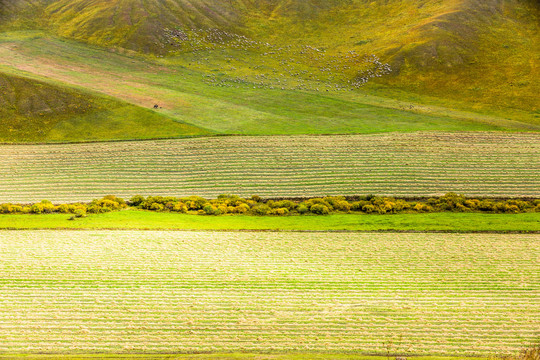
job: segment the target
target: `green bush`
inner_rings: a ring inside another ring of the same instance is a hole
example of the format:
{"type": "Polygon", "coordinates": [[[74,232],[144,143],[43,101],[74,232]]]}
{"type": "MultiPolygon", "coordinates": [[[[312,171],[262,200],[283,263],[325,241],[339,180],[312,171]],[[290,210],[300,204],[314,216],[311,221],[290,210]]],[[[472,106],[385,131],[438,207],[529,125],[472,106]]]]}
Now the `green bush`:
{"type": "Polygon", "coordinates": [[[504,207],[504,212],[507,213],[519,213],[520,211],[519,207],[516,205],[511,205],[505,204],[504,207]]]}
{"type": "Polygon", "coordinates": [[[243,214],[244,214],[250,211],[250,206],[247,204],[242,203],[242,204],[237,205],[234,209],[234,213],[243,214]]]}
{"type": "Polygon", "coordinates": [[[352,203],[351,208],[354,211],[363,211],[363,207],[366,205],[370,204],[370,202],[365,200],[361,200],[352,203]]]}
{"type": "Polygon", "coordinates": [[[149,210],[156,211],[163,211],[164,209],[164,205],[160,204],[162,203],[155,202],[151,204],[149,210]]]}
{"type": "Polygon", "coordinates": [[[322,215],[326,215],[330,213],[330,209],[326,206],[322,204],[318,203],[316,204],[315,204],[310,207],[310,211],[315,214],[322,215]]]}
{"type": "Polygon", "coordinates": [[[185,203],[189,210],[203,210],[204,207],[208,204],[207,200],[201,197],[195,196],[190,196],[190,197],[179,199],[184,203],[185,203]]]}
{"type": "Polygon", "coordinates": [[[304,204],[300,204],[297,208],[298,213],[301,214],[305,214],[309,212],[309,211],[308,207],[304,204]]]}
{"type": "Polygon", "coordinates": [[[13,206],[12,204],[1,204],[0,207],[0,213],[5,214],[9,214],[14,213],[13,206]]]}
{"type": "Polygon", "coordinates": [[[496,205],[493,201],[485,199],[483,200],[482,200],[478,203],[477,208],[478,209],[482,211],[495,211],[496,209],[496,205]]]}
{"type": "Polygon", "coordinates": [[[276,215],[280,216],[287,215],[289,214],[289,210],[286,208],[275,208],[270,211],[270,215],[276,215]]]}
{"type": "Polygon", "coordinates": [[[68,204],[61,204],[56,207],[56,212],[66,214],[71,213],[70,208],[68,204]]]}
{"type": "Polygon", "coordinates": [[[55,210],[55,206],[48,200],[42,200],[40,204],[42,207],[42,213],[53,213],[55,210]]]}
{"type": "Polygon", "coordinates": [[[44,207],[43,209],[43,204],[39,203],[37,204],[33,204],[30,209],[30,212],[34,214],[39,214],[43,213],[44,207]]]}
{"type": "Polygon", "coordinates": [[[362,211],[368,214],[370,214],[376,211],[376,207],[374,205],[370,204],[367,204],[362,207],[362,211]]]}
{"type": "MultiPolygon", "coordinates": [[[[509,213],[540,212],[540,199],[527,200],[519,199],[502,200],[469,198],[452,192],[438,198],[433,197],[426,200],[413,202],[409,200],[373,196],[359,197],[360,200],[351,203],[341,196],[328,196],[324,198],[314,198],[299,202],[291,200],[269,200],[264,204],[259,196],[254,196],[249,200],[233,195],[220,195],[217,199],[207,200],[201,197],[195,196],[180,199],[175,197],[152,196],[145,198],[139,195],[133,197],[129,200],[129,205],[153,211],[168,211],[180,213],[186,213],[190,212],[215,215],[225,214],[284,215],[294,212],[301,214],[311,213],[321,215],[337,212],[361,211],[370,214],[374,213],[383,214],[406,212],[431,212],[449,211],[464,212],[477,211],[499,213],[509,213]]],[[[74,215],[77,211],[87,213],[100,213],[120,210],[127,207],[126,201],[111,194],[101,199],[97,199],[88,204],[79,203],[54,206],[50,201],[44,200],[38,203],[28,205],[0,204],[0,213],[4,214],[31,213],[35,214],[50,213],[70,213],[74,215]]]]}
{"type": "Polygon", "coordinates": [[[222,204],[218,206],[217,209],[219,213],[219,214],[216,215],[227,214],[228,212],[228,207],[225,205],[222,204]]]}
{"type": "Polygon", "coordinates": [[[296,209],[297,205],[296,203],[290,200],[273,201],[271,200],[267,202],[268,206],[273,209],[280,208],[286,208],[288,211],[292,211],[296,209]]]}
{"type": "Polygon", "coordinates": [[[127,207],[127,206],[123,199],[118,198],[112,195],[110,195],[100,199],[93,200],[88,206],[86,210],[90,213],[105,213],[122,209],[127,207]]]}
{"type": "Polygon", "coordinates": [[[74,213],[75,217],[78,218],[86,217],[86,209],[82,208],[77,208],[74,213]]]}
{"type": "Polygon", "coordinates": [[[260,204],[258,205],[254,206],[252,210],[255,215],[263,216],[268,214],[271,210],[271,209],[268,205],[264,204],[260,204]]]}
{"type": "Polygon", "coordinates": [[[310,209],[310,212],[313,205],[322,205],[326,207],[329,211],[333,210],[333,209],[332,205],[323,199],[321,198],[315,198],[305,201],[305,205],[310,209]]]}
{"type": "Polygon", "coordinates": [[[139,195],[135,195],[129,200],[129,204],[132,206],[137,207],[141,205],[141,204],[145,202],[145,198],[143,196],[139,195]]]}
{"type": "Polygon", "coordinates": [[[203,210],[205,215],[218,215],[222,214],[221,210],[218,208],[210,204],[208,204],[204,206],[203,210]]]}
{"type": "Polygon", "coordinates": [[[349,212],[351,209],[351,205],[348,201],[344,200],[340,200],[333,203],[333,205],[334,209],[340,211],[345,212],[349,212]]]}
{"type": "Polygon", "coordinates": [[[101,200],[106,200],[119,204],[120,207],[125,207],[126,203],[123,199],[118,197],[114,195],[107,195],[101,200]]]}
{"type": "Polygon", "coordinates": [[[188,208],[187,205],[180,201],[173,204],[171,211],[181,213],[186,213],[188,212],[188,208]]]}

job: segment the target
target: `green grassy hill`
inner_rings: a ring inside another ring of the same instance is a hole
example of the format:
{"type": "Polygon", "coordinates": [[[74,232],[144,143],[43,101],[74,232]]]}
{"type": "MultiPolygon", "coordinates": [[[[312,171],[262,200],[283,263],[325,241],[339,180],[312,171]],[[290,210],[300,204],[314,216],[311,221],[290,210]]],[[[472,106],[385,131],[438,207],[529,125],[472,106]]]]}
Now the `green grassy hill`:
{"type": "MultiPolygon", "coordinates": [[[[144,111],[137,117],[173,120],[183,124],[190,123],[214,133],[243,134],[354,133],[429,130],[515,130],[538,131],[540,126],[540,7],[536,0],[377,1],[357,0],[223,0],[122,0],[100,1],[78,0],[2,0],[0,4],[0,66],[7,72],[35,80],[48,82],[114,98],[123,104],[146,108],[159,100],[164,109],[160,113],[144,111]],[[380,75],[376,63],[364,60],[372,54],[390,65],[392,72],[380,75]],[[350,91],[356,81],[370,73],[369,82],[361,88],[350,91]]],[[[108,130],[91,138],[175,137],[181,134],[204,134],[205,130],[193,129],[149,131],[131,123],[119,128],[132,129],[126,133],[107,137],[108,130]]],[[[85,119],[72,123],[73,132],[53,137],[58,140],[85,139],[85,119]]],[[[120,113],[116,118],[132,117],[132,112],[120,113]]],[[[33,134],[32,139],[52,139],[33,134]]],[[[15,141],[27,137],[10,136],[15,141]]]]}
{"type": "Polygon", "coordinates": [[[73,89],[68,87],[6,74],[0,72],[0,142],[22,141],[27,142],[99,140],[104,139],[118,139],[172,137],[203,135],[209,133],[194,126],[176,122],[171,119],[151,111],[112,98],[73,89]]]}

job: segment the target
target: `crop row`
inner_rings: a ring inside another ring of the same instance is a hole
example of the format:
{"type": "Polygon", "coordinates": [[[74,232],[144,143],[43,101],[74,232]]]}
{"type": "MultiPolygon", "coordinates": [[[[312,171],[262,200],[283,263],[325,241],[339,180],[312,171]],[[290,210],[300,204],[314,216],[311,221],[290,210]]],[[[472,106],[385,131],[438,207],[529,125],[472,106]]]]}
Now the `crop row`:
{"type": "Polygon", "coordinates": [[[392,342],[392,352],[406,354],[500,354],[516,351],[537,338],[540,324],[540,274],[538,270],[540,239],[537,235],[497,234],[380,234],[296,233],[160,232],[129,231],[117,232],[18,231],[0,233],[0,352],[92,352],[97,351],[134,352],[317,351],[385,353],[387,343],[392,342]]]}
{"type": "Polygon", "coordinates": [[[46,145],[0,145],[0,202],[35,202],[46,198],[56,202],[67,201],[85,201],[111,194],[127,198],[136,194],[185,197],[192,195],[215,197],[223,193],[279,197],[371,194],[405,196],[424,196],[441,195],[451,191],[472,196],[517,196],[540,197],[540,134],[474,133],[413,133],[397,134],[314,136],[227,137],[135,142],[46,145]]]}

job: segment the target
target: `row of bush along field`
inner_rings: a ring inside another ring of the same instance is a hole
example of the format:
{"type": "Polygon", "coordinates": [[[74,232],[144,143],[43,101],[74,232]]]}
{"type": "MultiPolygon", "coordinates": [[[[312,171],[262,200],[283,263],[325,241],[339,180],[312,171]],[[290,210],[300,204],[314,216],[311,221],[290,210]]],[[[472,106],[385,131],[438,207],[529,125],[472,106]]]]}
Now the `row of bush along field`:
{"type": "Polygon", "coordinates": [[[340,196],[371,194],[405,197],[419,197],[440,196],[448,192],[453,192],[478,197],[540,197],[540,135],[519,133],[426,133],[316,136],[224,137],[134,142],[40,145],[0,145],[0,203],[30,203],[48,199],[54,202],[86,202],[111,194],[127,199],[138,194],[145,196],[156,195],[182,197],[193,195],[214,198],[222,194],[236,194],[244,197],[256,194],[264,198],[340,196]]]}
{"type": "Polygon", "coordinates": [[[2,274],[0,295],[1,353],[142,353],[313,352],[386,354],[390,342],[392,354],[408,357],[414,355],[488,356],[494,354],[513,354],[537,339],[539,323],[539,237],[535,234],[360,234],[314,233],[87,231],[19,231],[0,233],[0,270],[2,274]]]}
{"type": "Polygon", "coordinates": [[[300,200],[283,199],[279,200],[264,200],[257,196],[253,196],[249,199],[233,195],[222,195],[215,199],[209,200],[196,196],[182,198],[157,196],[145,197],[138,195],[133,197],[127,202],[113,195],[107,196],[102,199],[97,199],[87,204],[83,203],[54,205],[47,199],[35,204],[21,205],[8,203],[0,204],[0,214],[41,214],[54,213],[73,214],[77,217],[82,217],[89,213],[93,214],[124,210],[129,207],[151,211],[204,215],[244,214],[261,216],[270,215],[278,216],[295,215],[328,215],[332,213],[392,214],[407,213],[466,212],[501,213],[511,214],[540,212],[540,199],[516,199],[504,200],[468,198],[454,193],[449,193],[441,197],[429,199],[422,201],[373,196],[360,196],[353,200],[348,200],[342,196],[338,196],[300,200]]]}
{"type": "MultiPolygon", "coordinates": [[[[219,360],[388,360],[388,357],[380,356],[353,354],[331,353],[316,353],[310,352],[281,354],[275,353],[270,354],[252,353],[236,353],[192,354],[151,354],[146,355],[142,354],[108,354],[105,359],[104,355],[81,354],[79,355],[57,354],[53,357],[57,360],[94,360],[98,359],[115,360],[219,360]]],[[[50,360],[51,356],[44,354],[27,354],[5,355],[0,354],[0,360],[16,360],[22,358],[26,360],[50,360]]],[[[485,360],[489,357],[467,357],[461,356],[457,357],[449,356],[414,356],[418,360],[485,360]]],[[[514,358],[509,356],[507,360],[531,360],[520,355],[514,358]]]]}

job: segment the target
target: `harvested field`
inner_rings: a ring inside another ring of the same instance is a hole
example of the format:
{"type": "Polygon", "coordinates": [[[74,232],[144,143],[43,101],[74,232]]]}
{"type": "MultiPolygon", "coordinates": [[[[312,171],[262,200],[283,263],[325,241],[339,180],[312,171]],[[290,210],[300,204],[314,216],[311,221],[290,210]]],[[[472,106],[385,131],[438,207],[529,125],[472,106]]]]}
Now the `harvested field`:
{"type": "Polygon", "coordinates": [[[48,199],[55,201],[86,201],[109,194],[127,198],[135,194],[184,196],[191,195],[214,197],[220,194],[231,193],[244,196],[289,197],[330,195],[366,195],[421,196],[440,195],[452,191],[471,196],[540,197],[540,135],[528,133],[425,133],[324,136],[225,137],[132,142],[47,145],[0,145],[0,202],[27,202],[48,199]]]}
{"type": "Polygon", "coordinates": [[[537,338],[540,325],[540,275],[538,271],[540,242],[538,235],[467,234],[383,234],[155,232],[133,231],[18,231],[0,233],[0,353],[95,352],[223,352],[231,351],[280,352],[300,351],[385,353],[388,342],[392,352],[406,354],[490,355],[516,351],[537,338]]]}

